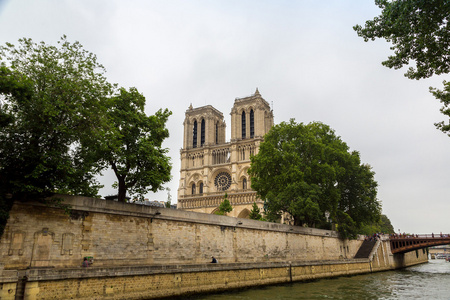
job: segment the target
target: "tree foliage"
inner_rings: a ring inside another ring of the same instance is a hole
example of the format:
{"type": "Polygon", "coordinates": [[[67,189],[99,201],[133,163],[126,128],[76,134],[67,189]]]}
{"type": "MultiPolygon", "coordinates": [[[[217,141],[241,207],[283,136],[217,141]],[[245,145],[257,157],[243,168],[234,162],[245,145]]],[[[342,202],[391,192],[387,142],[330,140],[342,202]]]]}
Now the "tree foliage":
{"type": "MultiPolygon", "coordinates": [[[[411,79],[421,79],[430,77],[434,74],[438,75],[450,73],[450,25],[449,21],[450,15],[450,0],[396,0],[392,1],[384,0],[375,0],[375,4],[379,6],[383,12],[372,20],[366,21],[365,26],[357,25],[353,29],[366,41],[383,38],[392,43],[391,49],[395,54],[390,56],[382,64],[390,68],[399,69],[414,62],[416,66],[410,66],[404,75],[411,79]]],[[[438,90],[430,87],[432,94],[444,104],[440,112],[449,117],[450,89],[449,83],[444,81],[444,90],[438,90]]],[[[450,135],[450,125],[442,122],[435,125],[444,132],[450,135]]]]}
{"type": "Polygon", "coordinates": [[[348,147],[334,132],[329,126],[316,122],[305,125],[303,123],[297,124],[292,120],[288,123],[284,122],[273,127],[265,137],[264,141],[260,146],[259,153],[251,158],[252,163],[248,172],[252,177],[252,188],[257,191],[260,198],[266,200],[266,214],[269,220],[278,219],[284,213],[288,213],[294,218],[294,225],[305,225],[311,227],[327,227],[325,212],[329,213],[332,220],[344,238],[354,236],[364,223],[371,222],[379,218],[381,207],[376,198],[377,184],[374,179],[374,174],[368,165],[361,164],[358,152],[354,151],[350,152],[348,147]]]}
{"type": "Polygon", "coordinates": [[[390,220],[387,216],[383,214],[381,216],[379,224],[380,224],[380,232],[388,234],[395,233],[394,227],[393,226],[390,220]]]}
{"type": "Polygon", "coordinates": [[[93,176],[98,172],[95,159],[90,151],[91,147],[102,132],[104,122],[105,100],[111,93],[111,86],[104,77],[104,69],[97,61],[95,55],[84,50],[78,42],[70,43],[63,37],[59,42],[59,47],[51,46],[44,43],[34,44],[31,39],[20,39],[18,48],[10,43],[0,47],[2,95],[1,101],[2,121],[0,136],[0,172],[1,184],[13,198],[20,199],[57,192],[94,196],[99,188],[93,176]]]}
{"type": "Polygon", "coordinates": [[[18,47],[8,43],[4,46],[0,46],[0,220],[1,226],[5,225],[13,200],[43,199],[53,193],[79,194],[89,196],[96,196],[99,186],[94,177],[100,171],[91,147],[102,133],[106,119],[102,116],[106,113],[105,100],[111,93],[112,87],[104,78],[104,68],[97,61],[95,55],[86,51],[78,42],[70,43],[63,36],[56,47],[43,43],[35,43],[30,39],[20,39],[18,47]]]}
{"type": "Polygon", "coordinates": [[[225,192],[224,199],[219,206],[217,211],[214,213],[217,215],[225,215],[233,210],[232,206],[229,200],[228,201],[228,196],[225,192]]]}
{"type": "Polygon", "coordinates": [[[20,39],[17,46],[7,43],[0,48],[0,225],[6,222],[9,210],[14,200],[42,200],[55,193],[96,196],[100,186],[94,178],[110,163],[119,179],[119,186],[125,186],[118,191],[124,195],[127,191],[140,194],[150,190],[155,191],[170,178],[170,163],[166,156],[167,150],[161,147],[162,141],[169,136],[164,124],[171,113],[167,110],[160,110],[153,116],[146,116],[144,112],[145,99],[135,88],[117,90],[116,86],[106,80],[104,67],[98,63],[95,55],[85,50],[79,42],[70,43],[64,35],[55,47],[42,42],[36,44],[30,39],[20,39]]]}
{"type": "Polygon", "coordinates": [[[263,220],[263,218],[260,212],[260,208],[257,205],[255,201],[252,206],[252,210],[250,212],[249,218],[255,220],[263,220]]]}
{"type": "Polygon", "coordinates": [[[390,234],[395,233],[394,227],[392,225],[390,220],[386,215],[382,214],[379,221],[368,224],[365,224],[362,228],[360,233],[369,236],[373,235],[375,233],[379,233],[390,234]]]}
{"type": "Polygon", "coordinates": [[[155,192],[162,188],[162,184],[170,180],[171,165],[167,156],[168,149],[162,148],[162,143],[170,135],[165,125],[171,113],[168,109],[159,110],[153,115],[147,116],[144,111],[145,105],[145,97],[134,88],[126,89],[121,88],[118,95],[112,98],[108,107],[108,121],[110,127],[103,141],[101,157],[113,170],[118,180],[118,201],[125,202],[127,192],[141,197],[149,191],[155,192]]]}

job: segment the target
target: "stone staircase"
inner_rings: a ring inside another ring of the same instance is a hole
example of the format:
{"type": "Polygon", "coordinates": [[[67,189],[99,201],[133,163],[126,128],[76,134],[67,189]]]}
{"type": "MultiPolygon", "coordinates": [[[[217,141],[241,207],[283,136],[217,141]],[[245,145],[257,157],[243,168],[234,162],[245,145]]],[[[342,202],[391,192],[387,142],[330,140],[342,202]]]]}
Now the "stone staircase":
{"type": "Polygon", "coordinates": [[[372,251],[377,241],[375,240],[365,240],[360,247],[354,258],[369,258],[370,254],[372,251]]]}
{"type": "MultiPolygon", "coordinates": [[[[18,271],[19,280],[18,280],[16,288],[16,292],[14,300],[23,300],[25,295],[25,286],[27,282],[26,272],[23,269],[22,271],[18,271]]],[[[0,298],[1,300],[1,296],[0,298]]]]}

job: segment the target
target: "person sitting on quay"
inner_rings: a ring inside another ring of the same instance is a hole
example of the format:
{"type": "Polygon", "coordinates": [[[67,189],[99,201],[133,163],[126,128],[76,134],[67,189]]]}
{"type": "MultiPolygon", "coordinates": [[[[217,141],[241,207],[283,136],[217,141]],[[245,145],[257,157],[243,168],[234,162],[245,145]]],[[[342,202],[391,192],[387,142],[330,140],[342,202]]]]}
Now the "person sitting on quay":
{"type": "Polygon", "coordinates": [[[89,262],[87,258],[88,257],[85,257],[82,264],[82,267],[89,267],[89,262]]]}

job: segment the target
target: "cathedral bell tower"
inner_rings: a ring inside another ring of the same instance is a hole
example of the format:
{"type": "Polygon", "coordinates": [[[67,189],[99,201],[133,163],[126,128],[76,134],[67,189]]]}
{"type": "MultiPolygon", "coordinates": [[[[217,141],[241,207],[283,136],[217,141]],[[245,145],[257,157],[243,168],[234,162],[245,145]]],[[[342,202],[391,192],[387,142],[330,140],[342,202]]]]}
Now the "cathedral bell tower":
{"type": "Polygon", "coordinates": [[[181,156],[180,182],[178,192],[178,208],[191,211],[210,213],[214,213],[222,201],[226,192],[234,210],[227,215],[237,217],[247,218],[255,201],[261,209],[263,202],[256,197],[256,192],[251,189],[250,179],[247,173],[250,163],[250,156],[257,153],[264,136],[273,125],[273,114],[268,103],[264,100],[257,89],[253,95],[243,98],[236,98],[231,111],[231,141],[227,143],[225,135],[226,127],[222,113],[210,105],[194,108],[190,105],[185,114],[183,147],[180,152],[181,156]]]}

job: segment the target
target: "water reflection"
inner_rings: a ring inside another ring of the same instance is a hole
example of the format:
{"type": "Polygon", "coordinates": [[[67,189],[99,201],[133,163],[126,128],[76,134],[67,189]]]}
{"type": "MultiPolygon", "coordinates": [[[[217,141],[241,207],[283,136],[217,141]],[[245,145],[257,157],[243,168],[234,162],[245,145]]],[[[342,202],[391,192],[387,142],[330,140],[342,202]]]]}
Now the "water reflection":
{"type": "Polygon", "coordinates": [[[189,298],[183,297],[183,299],[200,300],[240,300],[315,299],[341,299],[345,300],[378,299],[450,299],[450,264],[444,260],[432,260],[428,263],[397,271],[384,272],[348,277],[343,277],[332,279],[325,279],[312,282],[305,282],[257,288],[247,289],[240,291],[191,297],[189,298]]]}

